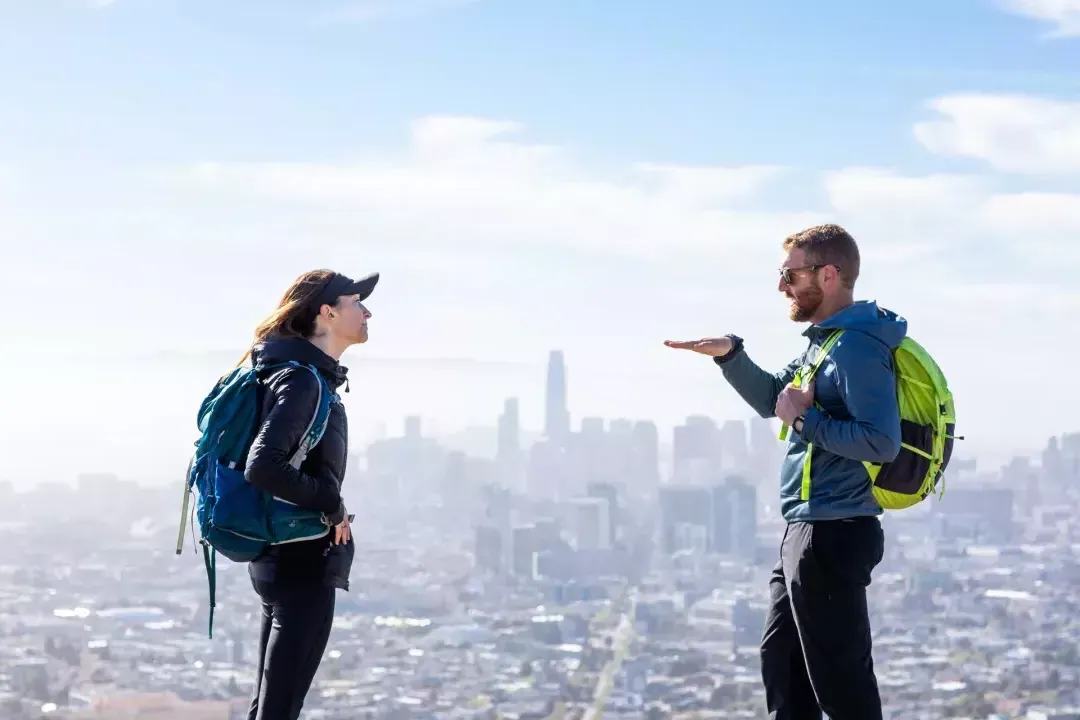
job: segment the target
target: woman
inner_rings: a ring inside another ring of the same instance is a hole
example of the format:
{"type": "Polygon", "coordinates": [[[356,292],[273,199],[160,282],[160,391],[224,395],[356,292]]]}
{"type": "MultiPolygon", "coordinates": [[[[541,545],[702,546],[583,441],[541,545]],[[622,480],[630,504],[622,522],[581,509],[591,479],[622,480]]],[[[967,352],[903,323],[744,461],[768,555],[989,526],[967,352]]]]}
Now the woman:
{"type": "MultiPolygon", "coordinates": [[[[263,604],[257,675],[248,720],[297,720],[327,644],[334,614],[336,589],[347,589],[354,550],[349,521],[340,493],[348,451],[347,421],[344,408],[335,395],[325,433],[297,469],[288,463],[310,423],[321,390],[316,376],[303,366],[261,373],[260,427],[248,454],[245,475],[250,484],[299,507],[324,513],[331,526],[321,538],[273,546],[249,565],[250,579],[263,604]]],[[[347,392],[347,370],[338,363],[346,348],[367,341],[370,313],[363,304],[379,280],[377,272],[357,281],[331,271],[319,270],[301,275],[285,293],[276,310],[258,328],[249,354],[254,367],[294,361],[313,367],[335,391],[344,384],[347,392]]]]}

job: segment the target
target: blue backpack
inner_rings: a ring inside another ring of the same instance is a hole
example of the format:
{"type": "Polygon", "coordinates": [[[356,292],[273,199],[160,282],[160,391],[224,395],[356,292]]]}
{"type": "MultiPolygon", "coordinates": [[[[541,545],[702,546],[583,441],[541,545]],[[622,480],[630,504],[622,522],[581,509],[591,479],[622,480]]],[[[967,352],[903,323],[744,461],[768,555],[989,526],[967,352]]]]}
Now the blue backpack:
{"type": "Polygon", "coordinates": [[[234,562],[251,562],[269,546],[324,537],[330,529],[328,520],[322,513],[301,508],[255,487],[246,481],[243,469],[249,449],[258,431],[260,374],[280,368],[297,367],[311,371],[318,380],[319,396],[315,411],[289,464],[298,469],[325,433],[332,404],[338,397],[317,370],[308,365],[290,362],[256,367],[241,366],[219,380],[203,401],[198,412],[198,427],[201,434],[188,467],[176,554],[182,552],[190,499],[194,490],[198,493],[192,525],[198,524],[209,586],[209,635],[211,639],[216,596],[216,557],[219,553],[234,562]]]}

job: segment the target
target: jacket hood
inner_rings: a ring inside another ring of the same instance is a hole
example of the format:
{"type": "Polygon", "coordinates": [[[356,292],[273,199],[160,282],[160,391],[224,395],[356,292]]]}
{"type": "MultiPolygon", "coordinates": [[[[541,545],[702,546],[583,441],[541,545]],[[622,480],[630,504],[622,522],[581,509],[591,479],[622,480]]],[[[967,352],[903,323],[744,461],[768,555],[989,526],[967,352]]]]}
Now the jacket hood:
{"type": "Polygon", "coordinates": [[[907,320],[891,311],[880,307],[873,301],[858,301],[810,328],[808,332],[816,328],[827,330],[841,329],[846,331],[851,330],[862,332],[872,336],[893,350],[907,337],[907,320]]]}
{"type": "Polygon", "coordinates": [[[334,390],[347,382],[347,369],[306,339],[293,337],[272,336],[254,346],[252,350],[252,363],[256,367],[292,361],[309,365],[320,371],[334,390]]]}

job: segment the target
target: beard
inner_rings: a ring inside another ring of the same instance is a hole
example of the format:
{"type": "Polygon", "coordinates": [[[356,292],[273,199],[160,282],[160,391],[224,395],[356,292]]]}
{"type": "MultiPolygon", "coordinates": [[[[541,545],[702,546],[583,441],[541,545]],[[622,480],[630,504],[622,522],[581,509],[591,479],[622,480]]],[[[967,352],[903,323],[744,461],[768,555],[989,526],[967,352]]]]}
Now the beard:
{"type": "Polygon", "coordinates": [[[789,318],[796,322],[806,322],[810,320],[820,307],[823,301],[823,291],[814,280],[810,285],[798,291],[789,290],[788,296],[791,301],[789,311],[789,318]]]}

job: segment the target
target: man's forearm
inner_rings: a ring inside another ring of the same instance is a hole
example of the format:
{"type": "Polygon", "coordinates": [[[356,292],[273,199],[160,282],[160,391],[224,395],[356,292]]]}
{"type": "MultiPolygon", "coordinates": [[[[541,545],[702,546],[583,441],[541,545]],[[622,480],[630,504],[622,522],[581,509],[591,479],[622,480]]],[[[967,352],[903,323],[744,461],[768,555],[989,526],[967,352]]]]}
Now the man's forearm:
{"type": "Polygon", "coordinates": [[[778,395],[784,386],[791,378],[785,379],[788,369],[780,377],[763,369],[751,360],[740,345],[725,356],[713,359],[722,370],[725,378],[742,398],[763,418],[771,418],[775,416],[775,408],[778,395]]]}
{"type": "Polygon", "coordinates": [[[895,459],[900,449],[900,430],[898,413],[894,422],[884,418],[879,424],[871,421],[834,419],[818,408],[812,408],[806,413],[800,435],[804,440],[837,455],[862,462],[887,463],[895,459]]]}

